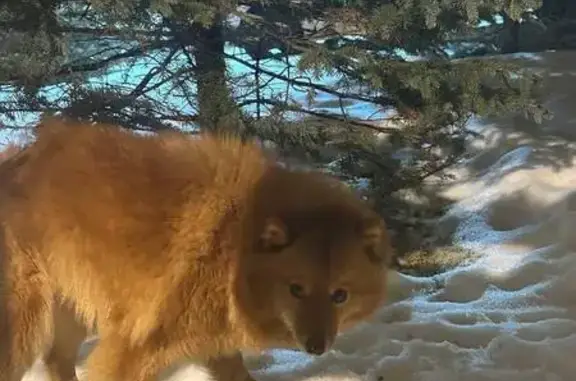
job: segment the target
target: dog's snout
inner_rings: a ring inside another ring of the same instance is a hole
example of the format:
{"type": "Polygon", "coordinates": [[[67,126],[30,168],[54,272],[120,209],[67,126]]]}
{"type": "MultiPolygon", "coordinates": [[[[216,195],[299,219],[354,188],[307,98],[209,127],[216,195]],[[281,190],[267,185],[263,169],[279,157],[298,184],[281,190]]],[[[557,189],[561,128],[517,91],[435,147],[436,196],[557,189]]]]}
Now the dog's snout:
{"type": "Polygon", "coordinates": [[[305,343],[305,349],[307,353],[315,355],[319,355],[323,354],[326,350],[326,344],[324,340],[307,339],[305,343]]]}

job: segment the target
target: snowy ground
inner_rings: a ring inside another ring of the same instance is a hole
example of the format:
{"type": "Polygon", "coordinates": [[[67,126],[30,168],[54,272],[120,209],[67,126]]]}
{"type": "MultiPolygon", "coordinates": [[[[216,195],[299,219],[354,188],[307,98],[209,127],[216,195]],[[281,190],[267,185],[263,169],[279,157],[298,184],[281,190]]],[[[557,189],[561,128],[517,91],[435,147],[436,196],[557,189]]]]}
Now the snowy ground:
{"type": "MultiPolygon", "coordinates": [[[[543,60],[533,64],[552,68],[549,96],[550,106],[558,116],[543,127],[546,133],[538,132],[538,127],[518,123],[515,119],[488,120],[481,130],[489,136],[488,143],[475,149],[475,154],[458,169],[462,179],[445,190],[445,194],[457,200],[442,223],[455,228],[454,242],[483,253],[481,260],[433,278],[394,277],[393,301],[382,309],[373,320],[342,336],[332,351],[318,358],[291,351],[273,351],[260,357],[246,360],[256,380],[296,380],[443,381],[462,380],[551,381],[576,379],[576,171],[572,166],[576,135],[572,130],[575,120],[576,78],[569,67],[576,59],[575,53],[546,53],[543,60]],[[551,136],[551,131],[562,134],[563,138],[551,136]]],[[[204,380],[208,377],[199,369],[190,365],[171,377],[171,381],[204,380]]],[[[39,367],[27,375],[27,381],[42,379],[39,367]]]]}

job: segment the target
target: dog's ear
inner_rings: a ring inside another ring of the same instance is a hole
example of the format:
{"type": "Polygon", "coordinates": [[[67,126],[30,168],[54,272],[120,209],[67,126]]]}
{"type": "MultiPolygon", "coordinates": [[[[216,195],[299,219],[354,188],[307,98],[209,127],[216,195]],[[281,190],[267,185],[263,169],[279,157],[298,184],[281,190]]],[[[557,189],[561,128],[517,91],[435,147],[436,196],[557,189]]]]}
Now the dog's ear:
{"type": "Polygon", "coordinates": [[[273,250],[281,248],[287,245],[289,241],[289,233],[286,225],[280,218],[272,217],[265,220],[263,228],[260,235],[260,246],[265,250],[273,250]]]}
{"type": "Polygon", "coordinates": [[[362,219],[359,225],[359,233],[361,236],[363,247],[370,260],[377,263],[389,264],[390,258],[392,254],[392,250],[390,246],[390,242],[386,226],[382,218],[376,215],[369,215],[362,219]]]}

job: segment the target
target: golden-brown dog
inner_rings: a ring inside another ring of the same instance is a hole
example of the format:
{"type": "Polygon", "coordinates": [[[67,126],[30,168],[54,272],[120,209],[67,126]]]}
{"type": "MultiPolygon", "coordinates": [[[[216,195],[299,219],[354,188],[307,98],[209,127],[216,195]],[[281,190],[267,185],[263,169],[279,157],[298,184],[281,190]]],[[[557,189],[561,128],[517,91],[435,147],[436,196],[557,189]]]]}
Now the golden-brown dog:
{"type": "Polygon", "coordinates": [[[78,347],[86,336],[86,327],[96,329],[100,340],[85,364],[89,381],[147,381],[154,378],[160,370],[185,358],[204,362],[221,381],[251,379],[242,362],[241,351],[281,347],[299,348],[317,355],[329,349],[337,333],[370,316],[385,301],[386,270],[390,249],[383,221],[339,182],[316,172],[292,172],[269,162],[255,143],[244,143],[232,138],[203,136],[195,139],[175,133],[141,137],[112,126],[77,124],[49,118],[40,125],[36,142],[4,161],[0,170],[0,381],[18,381],[38,355],[44,358],[53,381],[69,381],[75,378],[74,364],[78,347]]]}

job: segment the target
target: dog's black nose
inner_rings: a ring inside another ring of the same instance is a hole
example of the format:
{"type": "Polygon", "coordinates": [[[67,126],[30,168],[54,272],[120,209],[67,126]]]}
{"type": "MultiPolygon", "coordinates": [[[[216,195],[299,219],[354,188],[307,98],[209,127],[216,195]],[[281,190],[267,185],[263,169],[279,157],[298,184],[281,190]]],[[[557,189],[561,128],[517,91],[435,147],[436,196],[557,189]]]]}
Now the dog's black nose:
{"type": "Polygon", "coordinates": [[[324,341],[309,339],[308,339],[305,344],[305,349],[307,353],[315,355],[319,355],[323,354],[326,350],[326,345],[324,341]]]}

